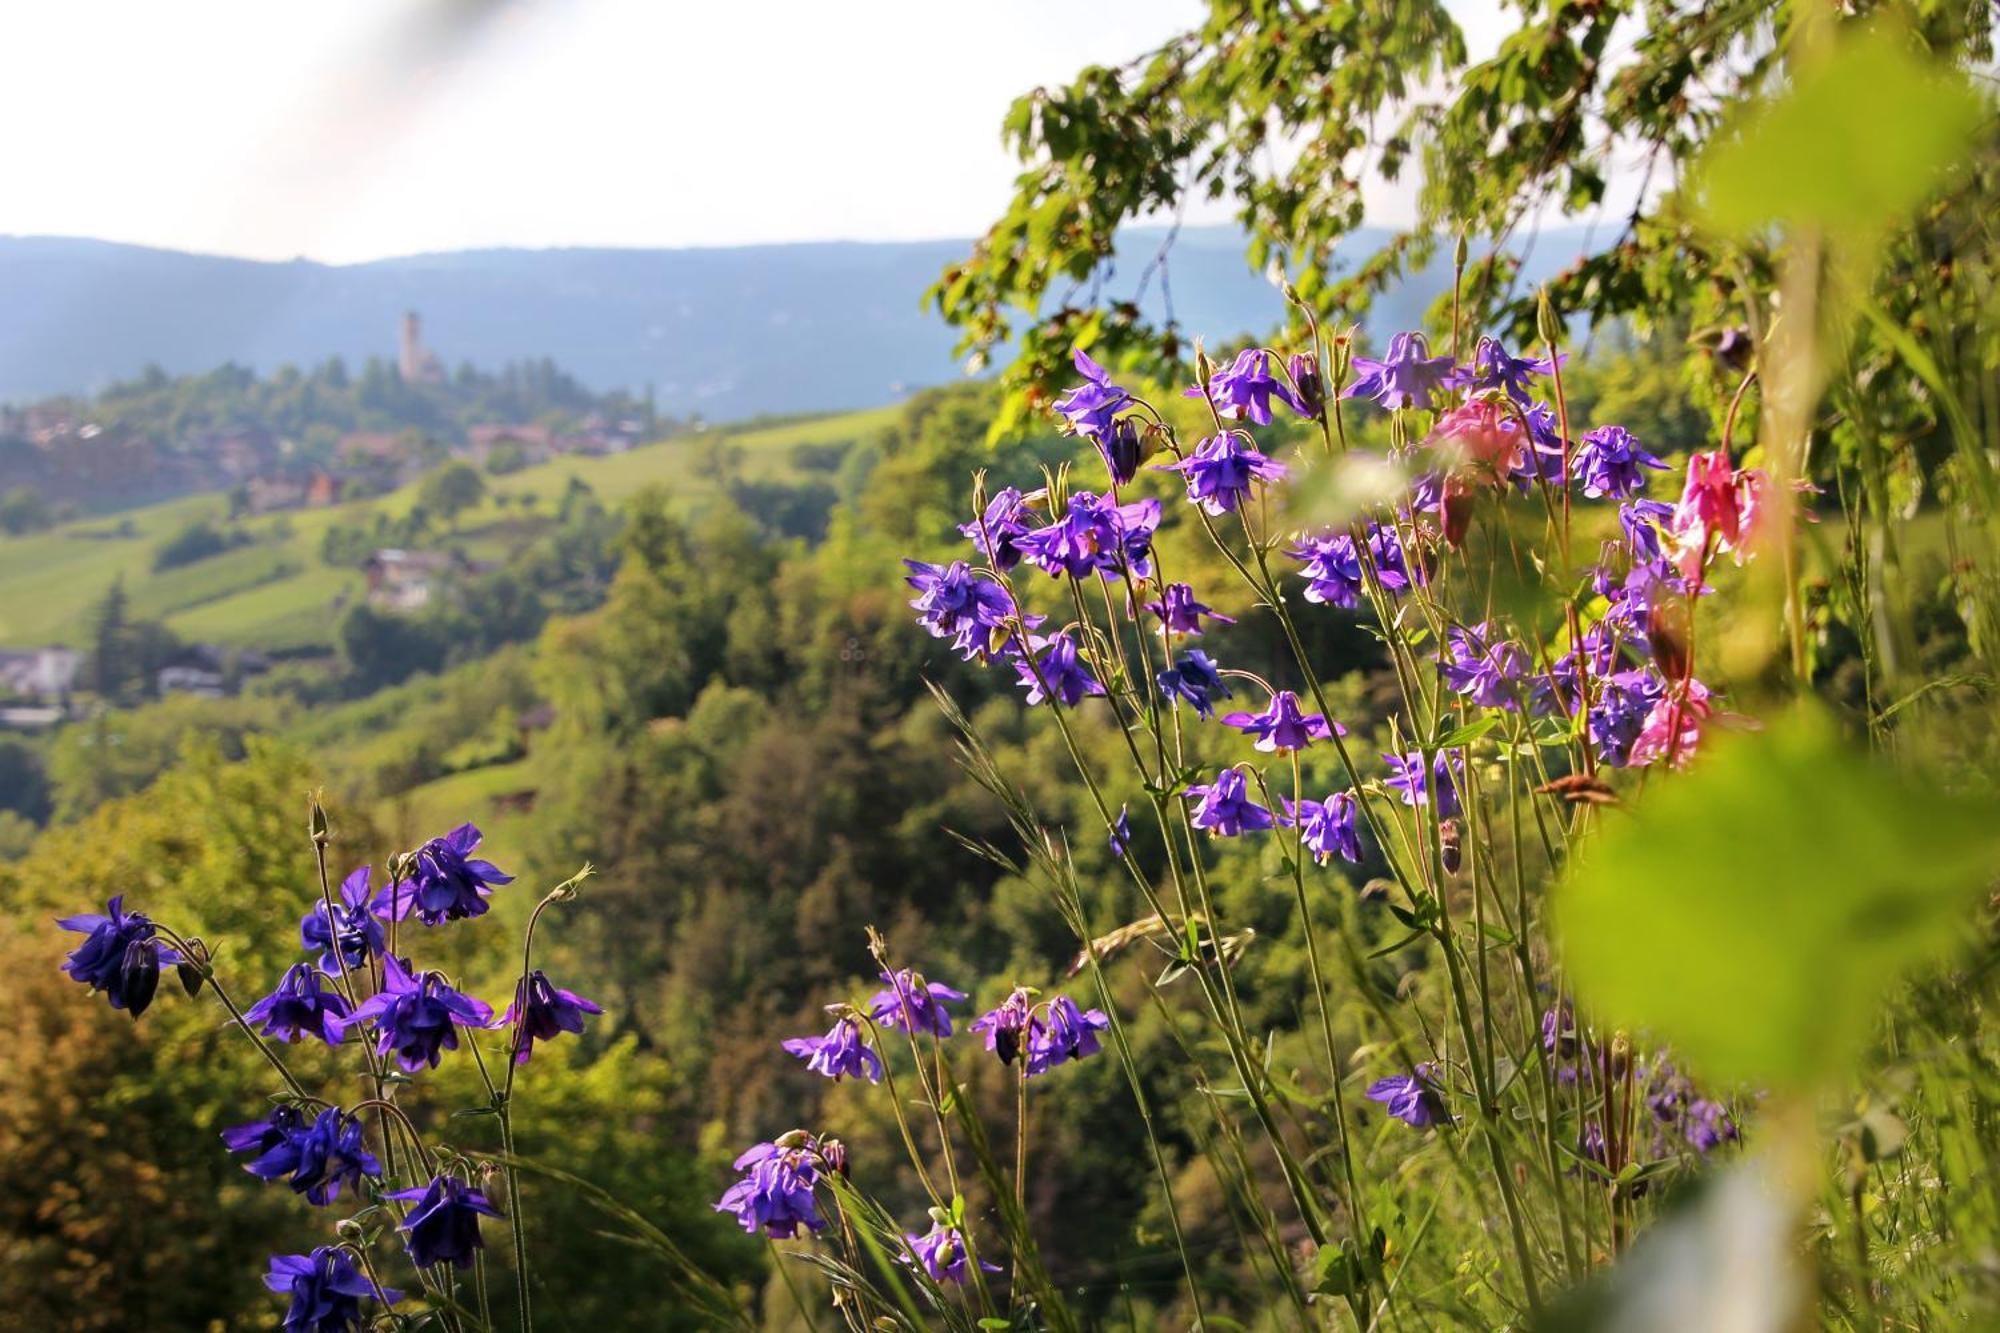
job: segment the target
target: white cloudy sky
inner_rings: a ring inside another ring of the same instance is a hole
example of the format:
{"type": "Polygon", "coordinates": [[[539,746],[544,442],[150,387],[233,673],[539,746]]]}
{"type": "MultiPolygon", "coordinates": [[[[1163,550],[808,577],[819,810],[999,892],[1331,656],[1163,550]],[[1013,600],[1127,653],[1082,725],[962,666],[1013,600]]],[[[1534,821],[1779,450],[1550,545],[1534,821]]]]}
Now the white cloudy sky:
{"type": "MultiPolygon", "coordinates": [[[[1004,205],[1014,166],[999,144],[998,124],[1013,96],[1091,63],[1133,56],[1199,16],[1201,0],[709,0],[545,0],[496,5],[475,25],[450,20],[483,8],[464,0],[66,0],[6,6],[0,36],[0,233],[80,235],[268,259],[303,255],[335,262],[478,245],[709,245],[791,240],[921,238],[972,234],[1004,205]]],[[[1458,8],[1475,49],[1490,46],[1500,20],[1493,2],[1464,0],[1458,8]]],[[[1408,199],[1384,187],[1370,205],[1377,221],[1401,221],[1408,199]]]]}

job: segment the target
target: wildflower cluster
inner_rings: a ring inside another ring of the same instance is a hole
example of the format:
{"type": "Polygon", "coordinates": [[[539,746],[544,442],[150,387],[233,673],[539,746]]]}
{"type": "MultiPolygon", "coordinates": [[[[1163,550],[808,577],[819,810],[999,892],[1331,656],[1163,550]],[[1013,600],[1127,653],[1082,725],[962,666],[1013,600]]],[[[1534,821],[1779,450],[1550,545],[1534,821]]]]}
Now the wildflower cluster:
{"type": "MultiPolygon", "coordinates": [[[[975,496],[966,556],[946,566],[908,561],[919,624],[971,660],[1003,666],[1060,732],[1103,821],[1103,835],[1162,936],[1181,943],[1177,971],[1191,974],[1302,1226],[1316,1244],[1345,1251],[1357,1321],[1395,1291],[1381,1270],[1353,1128],[1380,1113],[1428,1135],[1477,1136],[1525,1306],[1537,1306],[1544,1280],[1585,1272],[1593,1246],[1623,1244],[1645,1179],[1737,1140],[1735,1115],[1627,1033],[1600,1037],[1559,1004],[1536,1041],[1532,1027],[1561,976],[1538,937],[1540,909],[1529,880],[1552,878],[1618,790],[1619,771],[1682,768],[1699,756],[1723,713],[1717,688],[1698,674],[1697,609],[1717,589],[1719,556],[1754,556],[1772,512],[1763,473],[1734,460],[1728,440],[1687,457],[1677,500],[1647,495],[1670,461],[1619,424],[1572,423],[1551,319],[1540,354],[1516,354],[1492,336],[1440,355],[1421,332],[1398,333],[1378,360],[1315,328],[1306,351],[1251,347],[1219,365],[1200,355],[1198,381],[1181,392],[1207,411],[1190,445],[1175,420],[1078,349],[1079,384],[1054,404],[1063,431],[1089,442],[1107,471],[1102,492],[1048,468],[1041,489],[975,496]],[[1216,844],[1264,839],[1292,885],[1306,955],[1328,1143],[1302,1153],[1278,1127],[1300,1094],[1270,1076],[1262,1035],[1246,1027],[1229,969],[1245,938],[1217,917],[1216,844]],[[1375,1016],[1361,1042],[1381,1068],[1356,1097],[1331,1006],[1308,865],[1365,867],[1381,886],[1367,898],[1394,923],[1361,920],[1329,941],[1375,1016]],[[1398,702],[1383,715],[1336,717],[1297,616],[1363,614],[1383,649],[1377,668],[1398,702]],[[1134,805],[1077,741],[1099,708],[1125,745],[1166,859],[1143,869],[1134,857],[1134,805]],[[1267,608],[1291,654],[1278,680],[1230,663],[1227,605],[1267,608]],[[1287,520],[1328,506],[1287,502],[1286,489],[1314,471],[1400,478],[1390,495],[1370,490],[1329,526],[1287,520]],[[1156,538],[1173,526],[1199,527],[1235,578],[1235,588],[1175,581],[1156,538]],[[1381,990],[1366,961],[1407,950],[1416,974],[1444,987],[1441,1016],[1381,990]],[[1388,446],[1373,455],[1350,438],[1347,412],[1378,414],[1364,433],[1388,446]],[[1187,508],[1164,510],[1147,473],[1171,476],[1187,508]]],[[[973,1024],[995,1053],[1037,1072],[1096,1045],[1091,1025],[1020,990],[973,1024]]]]}
{"type": "MultiPolygon", "coordinates": [[[[957,1157],[967,1146],[954,1140],[947,1117],[948,1098],[964,1095],[953,1079],[945,1043],[957,1030],[951,1007],[966,1003],[969,994],[886,962],[881,939],[869,932],[883,985],[862,1004],[832,1004],[833,1027],[824,1035],[786,1039],[781,1046],[815,1073],[836,1081],[852,1076],[887,1085],[888,1102],[917,1175],[931,1195],[930,1228],[924,1232],[888,1230],[901,1265],[928,1280],[932,1296],[972,1283],[982,1304],[988,1300],[981,1275],[1002,1269],[979,1258],[966,1218],[957,1157]],[[938,1188],[931,1163],[912,1132],[893,1072],[892,1033],[902,1033],[923,1105],[933,1114],[946,1187],[938,1188]]],[[[715,1204],[716,1211],[732,1215],[746,1232],[783,1240],[830,1230],[820,1197],[828,1191],[845,1219],[839,1235],[850,1262],[857,1260],[854,1225],[884,1226],[847,1187],[849,1164],[841,1141],[798,1129],[746,1150],[733,1164],[738,1176],[715,1204]]],[[[1018,1199],[1026,1196],[1027,1081],[1098,1052],[1111,1020],[1101,1010],[1080,1008],[1072,998],[1016,986],[994,1007],[972,1019],[967,1028],[983,1037],[985,1049],[1014,1070],[1020,1092],[1015,1185],[1018,1199]]]]}
{"type": "MultiPolygon", "coordinates": [[[[410,1074],[437,1067],[445,1052],[477,1048],[480,1033],[508,1032],[506,1088],[488,1085],[506,1149],[511,1157],[513,1065],[526,1064],[535,1042],[583,1030],[583,1015],[603,1012],[596,1004],[552,985],[541,971],[526,965],[504,1014],[397,951],[398,923],[413,917],[429,929],[484,915],[493,889],[512,878],[474,854],[482,836],[470,823],[393,860],[385,884],[376,889],[372,867],[359,867],[334,891],[326,874],[327,831],[324,812],[313,803],[312,834],[321,891],[298,925],[304,958],[288,967],[270,993],[241,1009],[229,995],[208,947],[112,900],[107,914],[65,917],[60,926],[86,935],[62,969],[137,1018],[153,1001],[162,967],[174,967],[190,998],[208,988],[283,1081],[266,1113],[222,1131],[222,1144],[257,1179],[283,1184],[315,1209],[347,1204],[355,1214],[329,1224],[337,1240],[307,1253],[272,1256],[265,1284],[290,1300],[280,1325],[290,1333],[353,1333],[404,1296],[377,1278],[375,1251],[383,1217],[391,1214],[428,1309],[461,1312],[457,1273],[477,1268],[480,1306],[486,1307],[480,1219],[504,1217],[484,1190],[496,1168],[427,1141],[396,1092],[410,1074]],[[374,1096],[346,1106],[308,1093],[275,1046],[309,1041],[356,1051],[374,1096]]],[[[527,1321],[527,1282],[518,1197],[510,1164],[506,1171],[523,1327],[527,1321]]],[[[545,896],[531,920],[523,955],[531,961],[534,925],[543,907],[572,895],[577,877],[545,896]]]]}

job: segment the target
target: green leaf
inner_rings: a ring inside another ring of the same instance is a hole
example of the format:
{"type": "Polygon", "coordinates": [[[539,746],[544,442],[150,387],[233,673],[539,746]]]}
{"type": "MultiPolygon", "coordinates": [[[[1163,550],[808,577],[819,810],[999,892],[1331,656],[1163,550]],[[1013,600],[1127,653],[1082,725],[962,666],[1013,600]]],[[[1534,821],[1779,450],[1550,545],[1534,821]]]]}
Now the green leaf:
{"type": "Polygon", "coordinates": [[[1908,38],[1892,26],[1878,25],[1842,36],[1827,59],[1797,75],[1789,91],[1755,111],[1736,136],[1719,140],[1697,170],[1708,220],[1725,232],[1745,233],[1774,222],[1815,225],[1846,232],[1870,232],[1900,220],[1929,194],[1942,172],[1961,157],[1986,115],[1982,100],[1958,71],[1931,65],[1912,53],[1908,38]]]}
{"type": "Polygon", "coordinates": [[[1843,1072],[1869,1036],[1883,993],[1905,968],[1947,946],[1966,918],[1972,897],[2000,861],[2000,814],[1990,797],[1962,800],[1850,752],[1822,715],[1802,711],[1757,734],[1717,734],[1687,772],[1659,782],[1641,806],[1607,809],[1603,837],[1581,854],[1554,902],[1557,929],[1580,996],[1613,1025],[1648,1029],[1677,1046],[1709,1076],[1771,1087],[1807,1087],[1843,1072]]]}

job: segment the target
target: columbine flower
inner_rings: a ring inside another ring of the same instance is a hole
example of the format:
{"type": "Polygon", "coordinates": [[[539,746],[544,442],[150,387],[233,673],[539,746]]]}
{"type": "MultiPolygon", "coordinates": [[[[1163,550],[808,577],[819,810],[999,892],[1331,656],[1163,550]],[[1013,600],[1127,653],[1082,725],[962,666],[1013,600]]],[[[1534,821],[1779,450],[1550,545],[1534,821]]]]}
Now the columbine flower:
{"type": "Polygon", "coordinates": [[[599,1005],[572,992],[553,986],[541,969],[535,969],[518,985],[515,998],[494,1025],[500,1028],[512,1028],[518,1025],[514,1057],[515,1064],[528,1064],[534,1042],[553,1040],[561,1031],[579,1035],[584,1029],[584,1015],[601,1015],[604,1011],[599,1005]]]}
{"type": "Polygon", "coordinates": [[[473,1265],[476,1251],[484,1247],[479,1228],[479,1216],[503,1217],[482,1192],[450,1175],[439,1175],[427,1186],[387,1193],[383,1197],[417,1204],[398,1228],[407,1234],[407,1246],[412,1260],[419,1268],[448,1263],[463,1270],[473,1265]]]}
{"type": "Polygon", "coordinates": [[[1033,1022],[1034,992],[1028,988],[1016,987],[999,1006],[981,1015],[969,1024],[970,1030],[984,1034],[986,1049],[998,1055],[1002,1062],[1011,1064],[1021,1053],[1033,1022]]]}
{"type": "Polygon", "coordinates": [[[1216,612],[1197,600],[1191,587],[1184,583],[1167,584],[1162,590],[1161,600],[1147,603],[1145,607],[1160,618],[1164,631],[1198,636],[1203,630],[1202,622],[1204,618],[1225,623],[1235,623],[1234,618],[1216,612]]]}
{"type": "Polygon", "coordinates": [[[330,927],[326,903],[317,901],[301,921],[301,940],[306,951],[320,953],[319,966],[328,976],[340,976],[343,962],[348,970],[359,970],[371,957],[380,955],[386,947],[383,927],[370,904],[372,867],[364,866],[351,873],[341,884],[330,927]]]}
{"type": "Polygon", "coordinates": [[[1063,417],[1069,432],[1095,437],[1108,429],[1116,413],[1133,401],[1127,392],[1110,381],[1109,373],[1079,348],[1073,349],[1072,360],[1077,372],[1085,377],[1085,383],[1073,388],[1056,400],[1054,410],[1063,417]]]}
{"type": "Polygon", "coordinates": [[[883,1068],[877,1053],[862,1040],[861,1025],[852,1016],[839,1017],[825,1036],[788,1039],[782,1043],[783,1049],[804,1059],[809,1070],[837,1081],[848,1076],[865,1077],[869,1083],[880,1082],[883,1068]]]}
{"type": "MultiPolygon", "coordinates": [[[[1009,571],[1019,564],[1022,556],[1014,540],[1027,531],[1028,499],[1018,488],[1005,487],[991,497],[980,520],[961,525],[959,531],[1001,572],[1009,571]],[[991,550],[986,546],[989,538],[992,544],[991,550]]],[[[937,566],[924,566],[934,571],[937,566]]]]}
{"type": "Polygon", "coordinates": [[[1302,844],[1323,864],[1330,856],[1338,855],[1350,863],[1358,863],[1361,857],[1356,821],[1357,802],[1353,792],[1344,790],[1332,794],[1323,802],[1304,799],[1289,804],[1288,813],[1294,821],[1299,821],[1302,844]]]}
{"type": "Polygon", "coordinates": [[[1666,470],[1667,465],[1642,447],[1636,439],[1621,426],[1612,425],[1595,429],[1583,435],[1572,455],[1571,464],[1573,476],[1583,484],[1584,494],[1592,498],[1628,498],[1643,490],[1647,483],[1645,469],[1666,470]]]}
{"type": "Polygon", "coordinates": [[[1099,1010],[1081,1010],[1066,996],[1055,996],[1031,1023],[1027,1043],[1026,1075],[1032,1077],[1044,1073],[1070,1060],[1088,1057],[1101,1050],[1097,1035],[1111,1026],[1108,1017],[1099,1010]]]}
{"type": "Polygon", "coordinates": [[[340,1023],[342,1030],[373,1020],[379,1025],[378,1054],[395,1053],[402,1069],[412,1072],[439,1064],[442,1050],[458,1048],[457,1028],[486,1028],[492,1026],[492,1007],[449,986],[438,972],[411,975],[406,963],[392,955],[383,956],[384,987],[340,1023]]]}
{"type": "Polygon", "coordinates": [[[1133,480],[1140,465],[1150,451],[1147,442],[1133,418],[1128,416],[1115,420],[1105,432],[1092,437],[1114,487],[1126,485],[1133,480]]]}
{"type": "Polygon", "coordinates": [[[1494,627],[1485,623],[1470,627],[1454,627],[1448,631],[1448,656],[1441,664],[1441,673],[1448,687],[1484,708],[1512,708],[1518,705],[1518,686],[1531,664],[1527,650],[1518,643],[1496,638],[1494,627]]]}
{"type": "Polygon", "coordinates": [[[1114,857],[1123,858],[1128,854],[1132,835],[1127,808],[1123,804],[1108,833],[1108,845],[1114,857]]]}
{"type": "Polygon", "coordinates": [[[1673,516],[1676,507],[1665,502],[1634,498],[1619,507],[1618,517],[1632,561],[1636,564],[1652,564],[1661,560],[1664,554],[1663,541],[1664,526],[1673,516]]]}
{"type": "Polygon", "coordinates": [[[236,1152],[257,1150],[259,1155],[244,1166],[250,1174],[267,1181],[289,1178],[289,1186],[315,1206],[327,1206],[339,1199],[343,1184],[358,1191],[364,1178],[381,1178],[382,1170],[379,1160],[366,1149],[362,1121],[336,1107],[327,1107],[308,1125],[294,1109],[280,1106],[270,1119],[236,1127],[223,1133],[225,1146],[236,1152]]]}
{"type": "Polygon", "coordinates": [[[1392,594],[1399,594],[1411,585],[1412,575],[1399,530],[1395,525],[1370,521],[1365,534],[1366,543],[1379,580],[1384,590],[1392,594]]]}
{"type": "Polygon", "coordinates": [[[1315,537],[1304,537],[1287,554],[1304,563],[1299,573],[1308,583],[1304,596],[1307,601],[1347,609],[1356,607],[1364,587],[1364,573],[1352,536],[1343,532],[1315,537]]]}
{"type": "Polygon", "coordinates": [[[909,969],[900,969],[892,974],[887,972],[880,974],[889,987],[875,993],[869,1001],[870,1014],[879,1025],[891,1028],[905,1028],[914,1032],[929,1032],[939,1037],[950,1037],[953,1031],[951,1018],[944,1008],[945,1004],[966,1001],[966,993],[939,983],[927,983],[909,969]]]}
{"type": "MultiPolygon", "coordinates": [[[[904,1261],[918,1265],[934,1282],[950,1281],[962,1285],[969,1277],[970,1257],[964,1235],[959,1228],[934,1217],[934,1225],[927,1234],[905,1233],[905,1239],[909,1252],[904,1261]]],[[[998,1266],[981,1261],[979,1267],[988,1272],[1001,1272],[998,1266]]]]}
{"type": "MultiPolygon", "coordinates": [[[[1416,807],[1427,806],[1431,800],[1420,751],[1411,751],[1407,755],[1384,754],[1383,758],[1392,771],[1385,784],[1397,793],[1404,804],[1416,807]]],[[[1450,818],[1459,813],[1460,807],[1455,770],[1462,766],[1449,751],[1438,751],[1434,764],[1435,775],[1439,781],[1438,818],[1450,818]]]]}
{"type": "Polygon", "coordinates": [[[1523,415],[1528,427],[1528,444],[1516,456],[1511,477],[1523,494],[1529,491],[1539,482],[1560,486],[1564,480],[1564,463],[1560,420],[1549,404],[1537,402],[1525,408],[1523,415]]]}
{"type": "Polygon", "coordinates": [[[1214,517],[1233,512],[1250,493],[1254,482],[1282,480],[1288,470],[1284,465],[1259,452],[1245,432],[1227,430],[1201,441],[1189,456],[1174,463],[1162,465],[1161,469],[1181,472],[1185,479],[1188,498],[1214,517]]]}
{"type": "Polygon", "coordinates": [[[1064,515],[1047,526],[1017,536],[1014,541],[1025,562],[1052,575],[1079,577],[1094,571],[1105,577],[1117,577],[1126,571],[1141,579],[1152,572],[1148,553],[1160,519],[1160,502],[1152,499],[1120,505],[1113,498],[1079,490],[1070,494],[1064,515]]]}
{"type": "Polygon", "coordinates": [[[967,660],[977,657],[984,659],[999,651],[1012,634],[1012,601],[1001,584],[972,572],[964,562],[954,562],[948,567],[907,559],[903,562],[911,572],[905,579],[920,595],[908,604],[918,612],[918,623],[934,637],[951,640],[955,649],[967,660]]]}
{"type": "Polygon", "coordinates": [[[1270,811],[1248,798],[1246,779],[1240,770],[1228,768],[1221,771],[1212,784],[1191,786],[1183,793],[1186,798],[1198,802],[1190,821],[1194,827],[1207,830],[1216,837],[1235,837],[1247,832],[1268,830],[1274,827],[1275,819],[1270,811]]]}
{"type": "Polygon", "coordinates": [[[733,1167],[744,1175],[714,1205],[716,1211],[734,1214],[746,1232],[754,1234],[761,1229],[771,1238],[794,1238],[801,1227],[816,1233],[827,1225],[817,1211],[814,1189],[824,1164],[814,1138],[801,1132],[784,1136],[788,1146],[770,1142],[757,1144],[736,1159],[733,1167]]]}
{"type": "Polygon", "coordinates": [[[1417,1128],[1424,1128],[1449,1119],[1438,1091],[1433,1082],[1434,1066],[1421,1062],[1412,1073],[1387,1077],[1371,1085],[1366,1091],[1367,1098],[1384,1104],[1389,1115],[1417,1128]]]}
{"type": "MultiPolygon", "coordinates": [[[[1309,405],[1272,371],[1270,352],[1259,347],[1242,351],[1230,365],[1217,369],[1210,378],[1206,392],[1221,416],[1239,419],[1247,416],[1254,424],[1267,425],[1272,421],[1271,400],[1276,398],[1302,417],[1310,419],[1316,415],[1309,405]]],[[[1192,398],[1205,397],[1201,386],[1184,390],[1184,396],[1192,398]]]]}
{"type": "Polygon", "coordinates": [[[440,838],[432,839],[414,853],[414,878],[385,888],[375,901],[375,909],[399,921],[414,911],[425,924],[435,926],[447,921],[481,916],[488,910],[491,888],[513,881],[490,862],[472,856],[482,837],[477,827],[467,822],[440,838]]]}
{"type": "Polygon", "coordinates": [[[1568,359],[1562,354],[1553,365],[1547,358],[1517,357],[1509,355],[1498,339],[1483,335],[1477,342],[1473,363],[1454,372],[1450,385],[1478,390],[1504,389],[1508,396],[1525,408],[1532,398],[1530,378],[1549,375],[1556,365],[1568,359]]]}
{"type": "Polygon", "coordinates": [[[1187,701],[1203,719],[1213,716],[1213,696],[1230,697],[1231,692],[1223,680],[1215,663],[1200,648],[1190,648],[1182,653],[1174,665],[1157,673],[1156,680],[1163,695],[1172,701],[1187,701]]]}
{"type": "Polygon", "coordinates": [[[292,1298],[281,1326],[285,1333],[357,1333],[363,1326],[362,1301],[373,1301],[392,1306],[403,1298],[400,1290],[378,1286],[354,1264],[345,1249],[322,1245],[307,1255],[273,1255],[269,1269],[263,1280],[269,1290],[292,1298]]]}
{"type": "Polygon", "coordinates": [[[1453,371],[1451,357],[1430,358],[1427,340],[1421,333],[1407,332],[1393,335],[1385,360],[1355,357],[1352,364],[1359,376],[1342,393],[1342,399],[1363,398],[1375,400],[1390,408],[1428,407],[1434,392],[1446,387],[1453,371]]]}
{"type": "Polygon", "coordinates": [[[1030,636],[1031,649],[1041,655],[1034,660],[1040,669],[1040,676],[1026,656],[1014,661],[1019,683],[1027,689],[1026,703],[1032,706],[1045,702],[1050,691],[1064,706],[1075,707],[1085,697],[1105,694],[1105,690],[1082,661],[1077,645],[1067,630],[1051,636],[1030,636]]]}
{"type": "Polygon", "coordinates": [[[351,1007],[344,997],[328,987],[327,979],[309,963],[298,963],[287,970],[274,992],[256,1002],[243,1014],[246,1022],[258,1026],[263,1034],[290,1043],[309,1033],[332,1045],[341,1043],[351,1007]]]}
{"type": "Polygon", "coordinates": [[[1445,447],[1483,473],[1496,478],[1504,478],[1514,470],[1519,455],[1525,447],[1524,437],[1504,400],[1490,397],[1475,397],[1441,415],[1424,442],[1427,447],[1445,447]]]}
{"type": "Polygon", "coordinates": [[[1304,714],[1296,693],[1281,689],[1273,695],[1267,709],[1260,713],[1237,712],[1223,717],[1223,723],[1256,738],[1255,749],[1266,752],[1286,752],[1306,749],[1314,739],[1324,739],[1335,733],[1345,735],[1345,728],[1336,722],[1330,724],[1323,714],[1304,714]]]}
{"type": "Polygon", "coordinates": [[[1739,551],[1755,531],[1764,503],[1767,480],[1762,470],[1735,470],[1724,450],[1697,452],[1690,457],[1683,494],[1670,523],[1681,573],[1691,580],[1699,577],[1709,551],[1739,551]]]}
{"type": "Polygon", "coordinates": [[[1665,690],[1665,683],[1655,673],[1644,670],[1628,670],[1598,677],[1598,696],[1590,708],[1587,720],[1588,734],[1601,762],[1610,767],[1624,767],[1631,763],[1631,752],[1652,710],[1654,702],[1665,690]]]}
{"type": "Polygon", "coordinates": [[[1319,420],[1324,414],[1324,385],[1316,355],[1298,352],[1289,358],[1288,367],[1293,382],[1296,387],[1296,402],[1288,404],[1309,420],[1319,420]]]}
{"type": "Polygon", "coordinates": [[[156,926],[142,913],[122,910],[123,894],[108,900],[108,914],[85,913],[57,920],[62,929],[86,934],[86,940],[68,955],[61,969],[78,982],[105,994],[114,1009],[128,1010],[135,1019],[149,1007],[156,993],[160,969],[181,962],[179,954],[156,940],[156,926]]]}

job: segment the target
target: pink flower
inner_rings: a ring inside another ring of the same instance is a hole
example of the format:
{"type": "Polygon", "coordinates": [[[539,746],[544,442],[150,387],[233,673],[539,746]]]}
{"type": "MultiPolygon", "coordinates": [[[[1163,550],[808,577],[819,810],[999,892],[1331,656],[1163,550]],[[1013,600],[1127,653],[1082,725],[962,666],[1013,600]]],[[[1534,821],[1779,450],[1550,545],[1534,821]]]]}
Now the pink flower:
{"type": "Polygon", "coordinates": [[[1441,416],[1424,443],[1432,447],[1450,446],[1462,454],[1466,460],[1497,477],[1510,473],[1522,448],[1523,436],[1503,399],[1492,397],[1475,397],[1441,416]]]}
{"type": "Polygon", "coordinates": [[[1698,580],[1710,554],[1723,551],[1736,552],[1739,563],[1759,528],[1765,508],[1768,479],[1762,469],[1735,470],[1724,450],[1697,452],[1690,459],[1682,497],[1668,525],[1675,544],[1676,561],[1685,577],[1698,580]]]}
{"type": "Polygon", "coordinates": [[[1630,751],[1629,764],[1635,767],[1646,766],[1669,757],[1671,768],[1683,768],[1693,756],[1701,738],[1703,725],[1713,713],[1709,691],[1700,681],[1688,677],[1684,691],[1671,685],[1652,706],[1630,751]]]}

